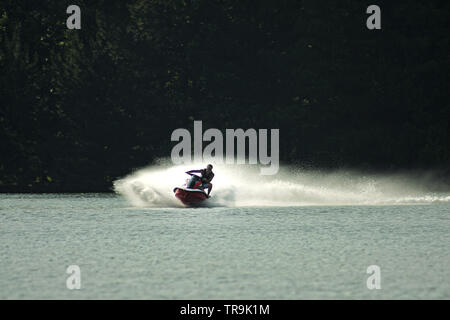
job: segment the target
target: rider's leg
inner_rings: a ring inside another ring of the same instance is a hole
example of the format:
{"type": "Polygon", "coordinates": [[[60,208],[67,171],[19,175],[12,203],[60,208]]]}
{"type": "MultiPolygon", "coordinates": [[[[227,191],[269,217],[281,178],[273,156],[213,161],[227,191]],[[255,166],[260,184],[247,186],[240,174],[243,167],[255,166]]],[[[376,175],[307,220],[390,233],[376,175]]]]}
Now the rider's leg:
{"type": "Polygon", "coordinates": [[[207,195],[209,196],[210,193],[212,189],[212,184],[210,183],[208,183],[208,191],[207,195]]]}

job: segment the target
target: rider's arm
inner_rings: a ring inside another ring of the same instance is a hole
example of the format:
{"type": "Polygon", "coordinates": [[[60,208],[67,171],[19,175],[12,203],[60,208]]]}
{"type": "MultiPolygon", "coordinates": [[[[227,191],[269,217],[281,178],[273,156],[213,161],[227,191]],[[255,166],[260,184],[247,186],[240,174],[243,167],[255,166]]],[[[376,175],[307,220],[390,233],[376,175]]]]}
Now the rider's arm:
{"type": "Polygon", "coordinates": [[[189,170],[191,171],[187,171],[186,173],[201,173],[201,170],[189,170]]]}

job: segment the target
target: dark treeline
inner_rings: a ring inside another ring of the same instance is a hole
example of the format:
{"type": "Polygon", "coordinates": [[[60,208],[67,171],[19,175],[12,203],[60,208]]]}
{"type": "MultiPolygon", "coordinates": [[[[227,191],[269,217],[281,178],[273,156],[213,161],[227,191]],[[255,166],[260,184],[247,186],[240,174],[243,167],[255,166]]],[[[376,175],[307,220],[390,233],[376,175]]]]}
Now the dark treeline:
{"type": "Polygon", "coordinates": [[[356,0],[251,1],[178,0],[90,1],[34,1],[0,0],[0,191],[108,191],[113,180],[160,157],[168,157],[174,144],[169,139],[175,128],[192,128],[194,120],[203,120],[203,128],[280,128],[280,161],[318,168],[356,168],[366,170],[440,169],[448,173],[450,154],[449,132],[450,88],[450,1],[376,1],[381,8],[382,29],[371,31],[366,28],[366,9],[372,2],[356,0]],[[81,30],[68,30],[66,7],[76,3],[81,9],[81,30]]]}

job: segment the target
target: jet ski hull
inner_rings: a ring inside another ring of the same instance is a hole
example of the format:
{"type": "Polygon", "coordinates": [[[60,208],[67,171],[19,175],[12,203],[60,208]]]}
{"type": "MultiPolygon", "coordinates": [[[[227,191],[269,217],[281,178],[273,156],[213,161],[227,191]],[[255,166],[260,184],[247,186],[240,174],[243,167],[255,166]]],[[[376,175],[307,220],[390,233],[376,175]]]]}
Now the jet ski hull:
{"type": "Polygon", "coordinates": [[[179,199],[184,205],[189,206],[197,206],[201,205],[202,202],[208,198],[207,195],[203,190],[178,187],[174,189],[175,197],[179,199]]]}

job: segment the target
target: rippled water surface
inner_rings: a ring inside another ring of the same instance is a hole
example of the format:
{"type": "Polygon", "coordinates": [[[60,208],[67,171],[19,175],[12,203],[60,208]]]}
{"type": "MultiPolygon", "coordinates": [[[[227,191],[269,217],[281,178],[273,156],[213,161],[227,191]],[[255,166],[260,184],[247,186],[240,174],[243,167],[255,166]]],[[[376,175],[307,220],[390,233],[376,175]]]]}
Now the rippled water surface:
{"type": "Polygon", "coordinates": [[[178,208],[133,208],[120,196],[109,194],[78,194],[64,195],[49,194],[45,195],[0,195],[0,299],[273,299],[450,299],[450,203],[434,203],[422,205],[255,207],[221,207],[192,209],[178,208]],[[81,272],[81,290],[69,290],[66,286],[68,265],[79,265],[81,272]],[[371,265],[379,265],[381,272],[381,290],[367,290],[367,267],[371,265]]]}

